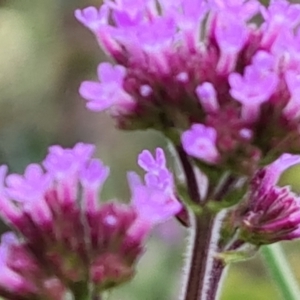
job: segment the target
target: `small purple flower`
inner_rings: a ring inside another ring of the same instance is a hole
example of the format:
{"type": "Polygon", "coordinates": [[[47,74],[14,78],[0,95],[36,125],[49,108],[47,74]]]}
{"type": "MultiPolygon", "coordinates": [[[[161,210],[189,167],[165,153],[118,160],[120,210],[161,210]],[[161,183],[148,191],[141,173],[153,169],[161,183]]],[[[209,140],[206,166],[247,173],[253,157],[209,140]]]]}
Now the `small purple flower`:
{"type": "Polygon", "coordinates": [[[290,72],[295,72],[294,74],[296,77],[299,73],[300,57],[299,50],[300,52],[300,33],[299,29],[295,30],[288,28],[284,28],[277,32],[276,38],[271,47],[271,51],[275,56],[282,70],[286,70],[286,74],[290,72]]]}
{"type": "Polygon", "coordinates": [[[164,152],[161,148],[157,148],[155,152],[155,157],[152,155],[150,151],[146,150],[143,151],[139,154],[138,159],[138,163],[141,168],[148,172],[155,172],[159,170],[167,168],[166,167],[166,160],[164,152]]]}
{"type": "Polygon", "coordinates": [[[222,13],[222,12],[226,11],[226,13],[234,15],[238,18],[242,20],[247,21],[253,17],[259,10],[261,5],[260,4],[257,0],[252,0],[248,1],[242,0],[231,0],[227,1],[221,0],[211,0],[209,1],[212,6],[212,8],[218,12],[222,13]]]}
{"type": "Polygon", "coordinates": [[[48,154],[44,161],[43,160],[43,165],[49,174],[53,175],[57,179],[62,179],[68,177],[69,180],[71,175],[71,177],[76,176],[78,172],[89,159],[95,150],[94,146],[89,144],[77,143],[73,149],[66,149],[61,147],[57,145],[49,147],[48,154]]]}
{"type": "Polygon", "coordinates": [[[156,224],[163,222],[169,219],[181,211],[182,206],[175,196],[163,190],[156,189],[155,187],[148,185],[144,185],[141,181],[138,175],[134,173],[129,173],[128,178],[129,184],[131,188],[132,197],[131,202],[133,206],[137,212],[141,223],[149,224],[151,227],[156,224]]]}
{"type": "Polygon", "coordinates": [[[215,24],[214,32],[216,40],[221,51],[221,53],[217,68],[217,71],[222,74],[227,74],[230,72],[232,72],[235,66],[239,51],[242,49],[246,42],[248,37],[248,29],[245,23],[241,20],[236,18],[236,16],[224,13],[220,13],[217,17],[215,24]]]}
{"type": "Polygon", "coordinates": [[[300,23],[300,4],[292,4],[285,0],[272,0],[268,8],[261,6],[260,8],[262,17],[264,18],[265,22],[262,26],[264,31],[264,35],[262,41],[262,45],[265,47],[270,47],[277,37],[281,32],[288,28],[293,29],[300,23]]]}
{"type": "Polygon", "coordinates": [[[84,97],[88,101],[87,106],[90,109],[94,111],[101,111],[109,109],[115,113],[124,112],[129,112],[132,107],[133,102],[129,94],[126,93],[123,88],[123,81],[126,74],[126,69],[121,66],[113,66],[108,63],[101,63],[98,68],[98,77],[100,82],[86,81],[81,84],[79,91],[82,97],[84,97]]]}
{"type": "Polygon", "coordinates": [[[150,12],[150,8],[148,5],[152,2],[148,0],[118,0],[114,1],[108,0],[105,4],[111,9],[113,13],[113,17],[118,27],[123,27],[127,26],[129,27],[143,22],[143,18],[146,13],[150,12]]]}
{"type": "Polygon", "coordinates": [[[80,178],[80,182],[83,188],[83,192],[82,196],[83,198],[83,202],[85,205],[87,211],[95,211],[99,207],[99,203],[98,196],[101,191],[103,185],[107,178],[109,174],[109,168],[103,165],[101,161],[96,159],[92,159],[89,163],[86,168],[81,171],[80,178]]]}
{"type": "Polygon", "coordinates": [[[217,139],[217,133],[215,129],[211,127],[208,127],[202,124],[194,124],[191,128],[183,133],[181,139],[184,150],[190,155],[206,162],[210,164],[215,164],[219,162],[220,156],[216,145],[217,139]]]}
{"type": "Polygon", "coordinates": [[[108,21],[108,15],[109,11],[107,6],[103,5],[98,9],[94,7],[88,7],[82,10],[78,9],[75,12],[75,16],[77,19],[79,21],[85,26],[91,30],[91,31],[96,33],[102,25],[106,25],[108,21]]]}
{"type": "Polygon", "coordinates": [[[138,163],[146,172],[144,179],[146,180],[144,185],[138,175],[132,172],[128,174],[128,179],[132,194],[132,203],[138,212],[141,219],[147,221],[151,224],[161,223],[167,220],[181,211],[182,206],[175,195],[175,186],[172,173],[167,168],[165,154],[161,148],[157,148],[155,152],[155,158],[148,150],[144,150],[138,157],[138,163]]]}
{"type": "Polygon", "coordinates": [[[38,199],[44,194],[45,190],[49,187],[51,180],[50,176],[46,175],[38,164],[32,164],[27,167],[23,176],[16,174],[12,174],[7,177],[6,182],[10,188],[8,192],[9,192],[9,196],[13,198],[17,201],[22,202],[30,201],[32,199],[38,199]]]}
{"type": "Polygon", "coordinates": [[[272,56],[265,52],[262,51],[257,53],[253,60],[253,64],[245,68],[244,78],[239,73],[234,73],[229,76],[229,81],[231,88],[230,92],[233,98],[234,98],[242,104],[242,118],[248,122],[254,122],[259,116],[260,105],[268,100],[275,91],[278,83],[278,76],[272,69],[272,56]]]}

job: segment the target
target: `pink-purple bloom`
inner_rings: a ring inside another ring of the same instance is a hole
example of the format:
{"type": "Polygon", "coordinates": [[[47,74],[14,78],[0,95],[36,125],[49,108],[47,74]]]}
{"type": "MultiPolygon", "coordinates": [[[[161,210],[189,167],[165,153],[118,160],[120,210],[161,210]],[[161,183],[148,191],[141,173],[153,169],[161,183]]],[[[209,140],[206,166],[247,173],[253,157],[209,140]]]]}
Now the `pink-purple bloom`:
{"type": "Polygon", "coordinates": [[[150,224],[153,223],[159,223],[179,213],[182,207],[175,194],[175,186],[173,176],[166,166],[166,160],[164,152],[161,148],[157,148],[155,152],[155,158],[148,150],[144,150],[138,157],[138,163],[146,172],[145,177],[144,175],[145,184],[143,184],[138,176],[134,173],[129,173],[129,180],[133,196],[132,201],[133,205],[142,216],[142,219],[146,221],[148,219],[150,224]],[[148,198],[142,195],[148,195],[148,198]]]}
{"type": "Polygon", "coordinates": [[[244,121],[249,122],[256,121],[259,116],[260,108],[261,104],[267,101],[275,91],[278,83],[278,77],[272,68],[274,68],[273,57],[266,52],[260,51],[254,56],[252,64],[245,68],[244,78],[238,73],[232,73],[229,77],[229,81],[231,88],[230,92],[232,96],[242,104],[241,116],[244,121]]]}
{"type": "MultiPolygon", "coordinates": [[[[88,101],[87,106],[93,110],[107,110],[116,118],[118,126],[123,129],[154,128],[164,132],[176,127],[180,135],[194,124],[201,124],[216,131],[218,150],[223,162],[236,171],[232,158],[236,156],[243,165],[258,167],[259,162],[275,148],[280,147],[277,156],[283,152],[296,152],[300,150],[299,129],[300,106],[297,99],[297,85],[300,72],[299,39],[299,4],[290,4],[287,0],[271,1],[269,7],[264,7],[259,1],[253,0],[226,1],[222,0],[194,0],[158,1],[110,0],[103,3],[100,8],[89,7],[75,12],[76,18],[94,33],[101,46],[116,63],[115,72],[121,73],[111,81],[103,75],[99,76],[100,83],[85,82],[81,85],[80,94],[88,101]],[[248,138],[243,138],[240,132],[248,132],[248,138]],[[257,16],[261,17],[261,23],[252,20],[257,16]]],[[[207,161],[215,164],[217,155],[215,150],[207,161]]],[[[247,173],[246,166],[237,172],[247,173]]]]}
{"type": "Polygon", "coordinates": [[[123,86],[123,81],[126,73],[126,69],[121,66],[113,66],[108,63],[101,63],[98,67],[98,77],[100,82],[86,81],[82,83],[79,91],[82,96],[87,100],[88,100],[87,107],[94,111],[101,111],[110,108],[112,114],[125,113],[130,111],[130,107],[133,101],[130,95],[124,91],[123,86]]]}
{"type": "Polygon", "coordinates": [[[95,149],[93,145],[78,143],[71,149],[65,149],[59,146],[50,146],[49,152],[42,165],[32,164],[27,167],[23,175],[14,174],[6,175],[7,167],[1,166],[0,213],[3,220],[22,236],[22,239],[9,235],[4,235],[0,249],[3,268],[0,278],[0,295],[24,293],[24,299],[35,299],[40,293],[48,291],[45,286],[50,282],[61,286],[61,291],[70,290],[78,283],[92,284],[96,293],[133,278],[135,262],[143,251],[144,240],[155,224],[164,222],[175,215],[181,209],[181,205],[175,197],[175,188],[165,163],[165,158],[162,149],[158,149],[159,156],[156,161],[158,169],[149,165],[148,173],[154,172],[159,178],[156,183],[153,176],[146,174],[144,184],[133,172],[129,178],[132,194],[131,204],[111,203],[100,204],[99,197],[102,186],[109,174],[109,169],[98,159],[91,158],[95,149]],[[15,256],[13,264],[11,258],[12,250],[15,256]],[[6,283],[11,281],[9,289],[6,288],[6,283]],[[33,272],[29,277],[28,273],[32,268],[33,272]],[[17,264],[18,260],[26,265],[17,264]],[[36,286],[41,286],[42,290],[38,290],[36,286]]]}
{"type": "Polygon", "coordinates": [[[182,143],[185,150],[188,154],[210,164],[215,164],[219,162],[220,156],[219,152],[216,145],[217,137],[217,133],[215,129],[211,127],[208,127],[202,124],[194,124],[189,130],[185,131],[182,135],[182,143]]]}

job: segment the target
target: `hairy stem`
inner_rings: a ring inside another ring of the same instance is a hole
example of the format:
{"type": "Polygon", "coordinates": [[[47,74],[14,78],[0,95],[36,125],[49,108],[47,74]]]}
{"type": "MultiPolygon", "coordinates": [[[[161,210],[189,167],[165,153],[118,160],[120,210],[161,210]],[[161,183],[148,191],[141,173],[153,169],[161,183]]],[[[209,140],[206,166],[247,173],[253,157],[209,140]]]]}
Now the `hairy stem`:
{"type": "Polygon", "coordinates": [[[296,280],[291,270],[279,243],[271,245],[262,247],[262,251],[261,251],[269,270],[272,276],[278,287],[281,292],[283,299],[288,300],[295,300],[299,299],[300,291],[296,280]]]}
{"type": "Polygon", "coordinates": [[[223,263],[214,257],[214,254],[218,252],[218,239],[219,223],[218,218],[207,211],[199,216],[195,216],[195,230],[191,256],[187,283],[183,300],[215,300],[218,290],[220,281],[225,267],[223,263]]]}
{"type": "Polygon", "coordinates": [[[206,299],[208,300],[212,300],[219,299],[219,296],[222,284],[222,279],[224,278],[225,270],[225,265],[221,260],[217,259],[213,259],[211,271],[209,281],[207,295],[206,299]]]}
{"type": "MultiPolygon", "coordinates": [[[[187,190],[191,201],[195,204],[204,208],[200,214],[194,211],[191,212],[193,236],[190,258],[188,267],[187,281],[183,295],[183,300],[215,300],[217,296],[219,285],[225,265],[214,256],[219,250],[218,248],[220,225],[219,217],[204,207],[205,202],[200,197],[200,191],[194,169],[189,159],[181,145],[176,147],[176,148],[186,179],[187,190]]],[[[224,184],[217,192],[217,200],[222,199],[227,192],[232,183],[232,180],[227,180],[224,184]]]]}

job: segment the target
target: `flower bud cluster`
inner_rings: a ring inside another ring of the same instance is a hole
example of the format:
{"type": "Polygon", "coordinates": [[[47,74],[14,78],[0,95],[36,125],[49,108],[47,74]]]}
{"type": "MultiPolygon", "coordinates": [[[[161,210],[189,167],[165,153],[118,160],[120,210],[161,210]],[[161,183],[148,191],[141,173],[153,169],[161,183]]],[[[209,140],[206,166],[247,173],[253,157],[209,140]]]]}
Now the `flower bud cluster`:
{"type": "Polygon", "coordinates": [[[257,245],[270,244],[278,241],[295,239],[300,237],[300,197],[290,190],[290,186],[278,187],[278,181],[280,176],[285,170],[294,165],[300,163],[300,155],[283,154],[280,158],[268,166],[258,171],[253,178],[249,188],[249,191],[244,202],[241,203],[232,213],[230,218],[234,221],[232,225],[238,229],[238,235],[241,240],[257,245]]]}

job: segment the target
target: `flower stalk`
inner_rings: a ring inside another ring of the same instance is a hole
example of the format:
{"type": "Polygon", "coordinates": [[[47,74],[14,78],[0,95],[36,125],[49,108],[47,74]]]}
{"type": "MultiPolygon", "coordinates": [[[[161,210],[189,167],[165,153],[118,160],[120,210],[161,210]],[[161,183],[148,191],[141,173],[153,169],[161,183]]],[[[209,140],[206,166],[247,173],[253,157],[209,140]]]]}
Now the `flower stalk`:
{"type": "Polygon", "coordinates": [[[274,244],[262,247],[261,253],[267,266],[269,271],[282,295],[282,299],[289,300],[295,300],[299,299],[300,292],[298,284],[291,270],[288,262],[283,252],[283,250],[280,243],[274,244]]]}
{"type": "Polygon", "coordinates": [[[73,284],[71,289],[73,294],[74,300],[87,300],[91,299],[90,291],[89,290],[88,283],[86,282],[78,282],[74,284],[73,284]]]}
{"type": "Polygon", "coordinates": [[[188,276],[188,280],[183,300],[215,300],[218,290],[221,277],[225,266],[221,261],[216,259],[214,256],[217,250],[218,240],[218,225],[217,217],[207,211],[200,215],[195,215],[194,226],[194,233],[192,251],[188,276]]]}
{"type": "MultiPolygon", "coordinates": [[[[215,255],[218,251],[220,223],[218,215],[217,215],[204,207],[200,214],[198,211],[192,211],[190,215],[193,233],[192,234],[192,243],[191,252],[189,253],[190,259],[188,262],[188,274],[187,281],[183,295],[183,300],[215,300],[219,287],[219,283],[223,273],[225,266],[221,260],[216,259],[215,255]]],[[[177,146],[177,153],[182,166],[183,171],[185,175],[187,188],[191,202],[196,205],[201,206],[205,205],[200,196],[199,188],[193,167],[181,146],[177,146]]],[[[218,193],[218,197],[224,196],[223,193],[227,193],[227,189],[222,189],[222,194],[218,193]]]]}

